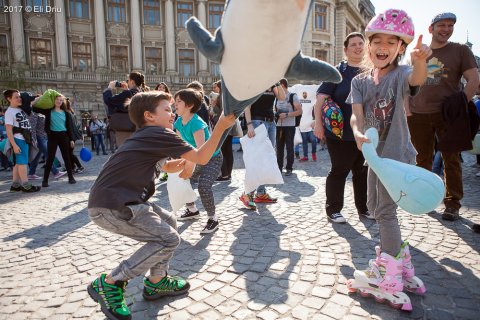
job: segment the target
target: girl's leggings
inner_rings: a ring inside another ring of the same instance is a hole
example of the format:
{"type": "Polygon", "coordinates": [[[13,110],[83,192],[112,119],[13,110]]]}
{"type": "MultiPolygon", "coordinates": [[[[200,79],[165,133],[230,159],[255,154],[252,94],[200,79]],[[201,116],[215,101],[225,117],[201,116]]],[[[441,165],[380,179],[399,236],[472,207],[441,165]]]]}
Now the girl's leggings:
{"type": "MultiPolygon", "coordinates": [[[[203,206],[207,213],[208,217],[213,217],[215,214],[215,207],[214,198],[213,194],[212,187],[220,172],[222,165],[223,161],[223,157],[221,153],[216,156],[212,157],[206,165],[202,166],[197,165],[195,169],[191,178],[192,179],[198,178],[198,189],[200,196],[201,201],[203,206]]],[[[186,205],[193,205],[193,203],[189,203],[186,205]]]]}

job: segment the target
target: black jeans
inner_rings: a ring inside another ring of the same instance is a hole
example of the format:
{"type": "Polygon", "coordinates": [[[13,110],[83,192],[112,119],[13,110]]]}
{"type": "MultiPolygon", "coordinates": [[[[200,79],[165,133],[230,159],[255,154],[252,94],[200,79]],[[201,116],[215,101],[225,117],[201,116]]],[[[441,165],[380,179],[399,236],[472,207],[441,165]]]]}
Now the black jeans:
{"type": "Polygon", "coordinates": [[[288,127],[284,127],[278,126],[276,128],[276,141],[277,161],[278,167],[282,170],[283,168],[284,154],[284,150],[285,146],[287,150],[287,159],[286,170],[293,170],[294,154],[294,144],[295,126],[288,127]]]}
{"type": "Polygon", "coordinates": [[[367,201],[367,175],[368,169],[364,164],[365,161],[362,152],[358,150],[355,141],[344,141],[327,138],[326,142],[331,161],[331,168],[326,180],[326,214],[340,213],[343,208],[344,200],[344,192],[346,179],[350,171],[352,171],[352,177],[355,205],[359,214],[363,214],[368,211],[366,203],[367,201]]]}
{"type": "Polygon", "coordinates": [[[69,180],[74,179],[73,174],[70,156],[70,143],[69,138],[67,132],[63,131],[59,132],[52,131],[52,132],[48,134],[48,140],[47,147],[48,153],[44,173],[43,181],[48,182],[48,178],[55,158],[55,154],[58,146],[59,147],[62,155],[67,172],[69,180]]]}
{"type": "Polygon", "coordinates": [[[223,161],[221,169],[221,176],[224,177],[231,177],[231,175],[233,167],[234,160],[233,156],[232,143],[233,136],[228,135],[223,144],[221,148],[222,156],[223,154],[223,161]]]}

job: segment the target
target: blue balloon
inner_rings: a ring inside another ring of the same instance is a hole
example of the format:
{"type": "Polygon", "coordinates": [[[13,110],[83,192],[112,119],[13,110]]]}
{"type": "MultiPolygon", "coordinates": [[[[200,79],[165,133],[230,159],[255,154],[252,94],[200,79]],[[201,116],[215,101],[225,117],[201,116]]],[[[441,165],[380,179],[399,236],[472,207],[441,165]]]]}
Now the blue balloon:
{"type": "Polygon", "coordinates": [[[371,128],[366,131],[365,135],[370,139],[371,143],[363,143],[362,150],[364,156],[369,166],[375,173],[386,189],[393,200],[404,210],[412,214],[422,214],[427,213],[437,208],[444,198],[445,190],[443,180],[437,175],[423,168],[393,160],[379,157],[376,151],[378,143],[378,133],[375,128],[371,128]]]}
{"type": "Polygon", "coordinates": [[[86,162],[90,161],[92,157],[92,153],[91,152],[88,148],[84,147],[83,146],[80,152],[80,158],[85,162],[86,162]]]}

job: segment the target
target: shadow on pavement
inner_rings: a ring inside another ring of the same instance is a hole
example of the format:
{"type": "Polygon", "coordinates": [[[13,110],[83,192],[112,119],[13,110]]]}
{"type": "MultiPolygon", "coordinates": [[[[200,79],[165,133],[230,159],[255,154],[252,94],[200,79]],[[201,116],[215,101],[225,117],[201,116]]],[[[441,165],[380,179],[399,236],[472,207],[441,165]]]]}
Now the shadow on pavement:
{"type": "Polygon", "coordinates": [[[428,216],[437,220],[445,227],[451,230],[457,234],[465,243],[478,253],[480,253],[480,241],[478,235],[473,232],[470,226],[474,223],[470,220],[461,216],[461,211],[460,214],[460,219],[456,221],[446,221],[441,218],[441,214],[439,213],[428,214],[428,216]]]}
{"type": "Polygon", "coordinates": [[[12,241],[23,238],[32,239],[24,245],[25,248],[34,249],[50,246],[62,240],[72,232],[83,227],[90,222],[87,211],[87,207],[85,209],[56,221],[48,225],[42,225],[22,231],[4,238],[4,241],[12,241]]]}
{"type": "Polygon", "coordinates": [[[232,244],[230,251],[234,258],[232,264],[233,272],[241,275],[246,284],[246,289],[248,296],[253,302],[268,305],[284,303],[288,299],[289,287],[289,278],[294,268],[300,260],[301,254],[295,251],[285,250],[280,248],[280,237],[286,226],[278,223],[269,210],[260,206],[258,214],[252,214],[244,215],[241,227],[236,230],[234,234],[236,238],[232,244]]]}

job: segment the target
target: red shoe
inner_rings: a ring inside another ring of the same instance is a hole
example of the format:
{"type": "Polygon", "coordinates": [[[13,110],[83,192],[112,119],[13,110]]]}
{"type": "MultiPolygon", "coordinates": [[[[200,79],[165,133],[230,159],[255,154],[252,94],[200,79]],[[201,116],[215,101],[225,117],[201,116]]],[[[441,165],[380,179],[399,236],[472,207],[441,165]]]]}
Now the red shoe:
{"type": "Polygon", "coordinates": [[[302,157],[304,158],[300,158],[299,161],[300,162],[304,162],[308,161],[308,157],[302,157]]]}
{"type": "Polygon", "coordinates": [[[276,203],[278,199],[270,197],[270,195],[266,193],[264,194],[257,194],[254,200],[255,203],[276,203]]]}
{"type": "Polygon", "coordinates": [[[247,209],[254,210],[256,210],[256,205],[252,198],[253,198],[251,194],[242,194],[242,195],[239,199],[247,209]]]}
{"type": "Polygon", "coordinates": [[[313,161],[317,161],[317,157],[316,154],[312,154],[312,159],[313,161]]]}

